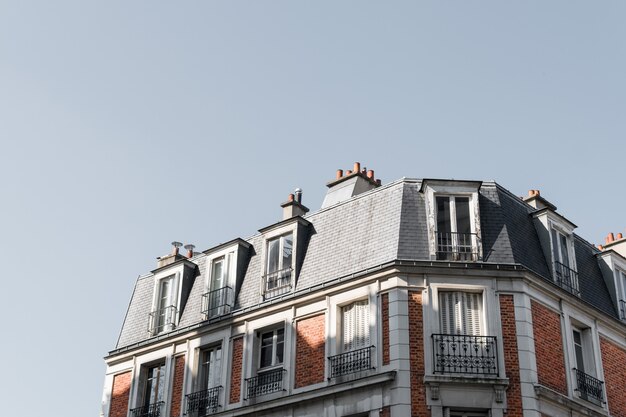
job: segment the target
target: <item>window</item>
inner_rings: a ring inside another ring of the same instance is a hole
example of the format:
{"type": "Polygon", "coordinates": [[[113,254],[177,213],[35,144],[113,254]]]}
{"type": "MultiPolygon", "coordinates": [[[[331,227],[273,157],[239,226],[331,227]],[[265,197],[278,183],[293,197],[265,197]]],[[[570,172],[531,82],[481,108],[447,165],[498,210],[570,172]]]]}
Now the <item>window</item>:
{"type": "Polygon", "coordinates": [[[342,353],[329,357],[330,365],[330,378],[334,378],[362,371],[372,369],[372,351],[373,347],[370,343],[369,303],[368,300],[359,300],[341,308],[341,318],[342,322],[341,337],[341,349],[342,353]]]}
{"type": "Polygon", "coordinates": [[[441,260],[449,260],[470,261],[479,259],[476,247],[476,234],[472,232],[472,228],[470,210],[470,198],[458,196],[435,196],[436,210],[436,230],[437,248],[436,259],[441,260]]]}
{"type": "Polygon", "coordinates": [[[591,340],[591,330],[574,327],[572,327],[572,336],[574,359],[574,370],[576,382],[576,390],[580,398],[597,404],[601,404],[603,400],[603,382],[595,378],[595,371],[594,358],[591,340]]]}
{"type": "Polygon", "coordinates": [[[267,241],[266,274],[264,278],[264,294],[267,298],[282,294],[290,289],[292,276],[293,234],[291,233],[284,235],[267,241]]]}
{"type": "Polygon", "coordinates": [[[620,269],[616,269],[616,273],[618,282],[618,286],[621,286],[621,299],[618,301],[619,305],[618,307],[621,320],[626,320],[626,272],[620,269]]]}
{"type": "Polygon", "coordinates": [[[259,370],[270,367],[282,364],[284,355],[284,329],[282,328],[271,331],[261,333],[260,338],[260,353],[259,370]]]}
{"type": "Polygon", "coordinates": [[[166,383],[165,378],[165,362],[162,362],[145,367],[141,375],[143,379],[142,391],[141,406],[130,410],[131,412],[131,417],[157,417],[161,416],[161,412],[164,404],[164,392],[166,383]]]}
{"type": "Polygon", "coordinates": [[[205,416],[217,412],[219,407],[219,399],[221,375],[222,353],[221,346],[215,346],[200,351],[200,365],[198,374],[197,391],[186,396],[186,404],[187,410],[185,414],[193,417],[198,416],[205,416]]]}
{"type": "Polygon", "coordinates": [[[551,233],[553,260],[554,264],[555,280],[559,286],[573,294],[579,296],[578,275],[574,268],[574,265],[572,261],[570,239],[568,236],[555,228],[551,228],[551,233]]]}
{"type": "Polygon", "coordinates": [[[498,376],[496,340],[495,336],[484,335],[485,331],[483,324],[483,306],[482,293],[458,291],[439,291],[439,313],[441,333],[432,335],[434,356],[434,373],[449,374],[451,373],[498,376]]]}
{"type": "Polygon", "coordinates": [[[369,304],[367,300],[361,300],[353,303],[342,308],[342,317],[343,323],[342,334],[342,351],[346,352],[365,348],[370,346],[369,329],[369,304]]]}
{"type": "Polygon", "coordinates": [[[441,330],[442,334],[481,335],[482,299],[482,294],[480,293],[453,291],[443,291],[439,293],[439,301],[441,330]]]}
{"type": "Polygon", "coordinates": [[[203,295],[203,302],[202,311],[206,318],[210,318],[219,316],[230,313],[230,310],[233,303],[233,295],[232,288],[228,286],[231,255],[226,256],[222,256],[213,260],[210,267],[210,272],[209,291],[203,295]]]}
{"type": "Polygon", "coordinates": [[[149,332],[154,335],[165,331],[169,331],[174,329],[176,321],[177,310],[176,305],[174,276],[169,276],[158,281],[158,287],[157,298],[154,311],[150,315],[149,332]]]}

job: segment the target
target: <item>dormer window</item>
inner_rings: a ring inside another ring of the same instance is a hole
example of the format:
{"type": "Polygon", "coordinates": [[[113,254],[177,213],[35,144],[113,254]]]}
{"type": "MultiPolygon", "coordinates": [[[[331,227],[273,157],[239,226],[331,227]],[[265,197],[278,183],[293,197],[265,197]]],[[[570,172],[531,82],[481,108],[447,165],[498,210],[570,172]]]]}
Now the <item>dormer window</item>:
{"type": "Polygon", "coordinates": [[[271,296],[290,290],[292,283],[292,275],[293,269],[292,265],[293,255],[293,234],[289,233],[282,236],[277,237],[267,241],[267,251],[266,274],[264,280],[264,295],[271,296]]]}
{"type": "Polygon", "coordinates": [[[472,181],[436,180],[423,180],[421,191],[426,195],[426,209],[428,220],[428,225],[431,259],[453,261],[479,261],[482,256],[482,249],[480,235],[480,220],[478,198],[478,193],[481,183],[472,181]]]}
{"type": "Polygon", "coordinates": [[[176,327],[178,315],[178,282],[176,273],[156,279],[155,292],[153,303],[153,307],[149,316],[149,326],[148,330],[151,335],[155,335],[172,330],[176,327]]]}
{"type": "Polygon", "coordinates": [[[578,274],[575,269],[575,265],[573,253],[572,236],[553,224],[551,230],[551,239],[554,274],[554,279],[559,286],[576,296],[580,296],[580,292],[578,280],[578,274]]]}
{"type": "Polygon", "coordinates": [[[626,273],[623,269],[616,268],[616,273],[618,285],[621,289],[621,297],[618,301],[618,306],[620,318],[621,320],[626,321],[626,273]]]}
{"type": "Polygon", "coordinates": [[[245,272],[245,266],[248,256],[249,243],[239,238],[238,238],[202,252],[207,255],[206,270],[205,292],[202,301],[202,312],[204,319],[211,319],[230,314],[234,306],[235,294],[235,289],[240,284],[245,272]]]}

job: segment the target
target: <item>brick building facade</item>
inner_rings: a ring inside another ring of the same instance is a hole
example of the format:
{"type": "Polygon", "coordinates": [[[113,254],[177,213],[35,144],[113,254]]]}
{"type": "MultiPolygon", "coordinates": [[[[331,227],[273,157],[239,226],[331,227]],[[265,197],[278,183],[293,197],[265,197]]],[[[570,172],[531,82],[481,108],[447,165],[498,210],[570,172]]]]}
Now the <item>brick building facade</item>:
{"type": "Polygon", "coordinates": [[[626,416],[626,271],[626,238],[611,236],[597,249],[574,233],[576,226],[534,189],[522,200],[494,182],[406,178],[384,185],[357,163],[352,171],[338,171],[319,210],[309,214],[298,191],[282,204],[283,220],[246,239],[238,238],[198,253],[189,245],[187,257],[180,254],[176,241],[171,254],[160,258],[156,269],[138,278],[117,345],[108,355],[101,417],[299,416],[472,416],[626,416]]]}

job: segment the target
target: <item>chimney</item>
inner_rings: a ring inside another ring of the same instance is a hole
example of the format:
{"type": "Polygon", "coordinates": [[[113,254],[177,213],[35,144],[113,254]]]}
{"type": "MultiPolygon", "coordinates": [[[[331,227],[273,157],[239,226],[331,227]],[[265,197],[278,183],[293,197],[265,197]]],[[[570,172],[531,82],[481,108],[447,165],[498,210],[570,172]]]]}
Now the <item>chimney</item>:
{"type": "Polygon", "coordinates": [[[626,240],[621,232],[614,235],[614,233],[608,233],[605,239],[605,243],[601,250],[613,250],[626,258],[626,240]]]}
{"type": "Polygon", "coordinates": [[[538,210],[540,209],[547,208],[553,211],[557,211],[557,207],[545,199],[546,198],[541,197],[540,190],[534,189],[528,191],[528,196],[522,200],[524,201],[533,207],[538,210]]]}
{"type": "Polygon", "coordinates": [[[179,249],[183,244],[180,242],[175,241],[171,243],[172,247],[170,254],[157,258],[157,268],[159,268],[170,264],[178,260],[183,258],[183,256],[179,254],[179,249]]]}
{"type": "Polygon", "coordinates": [[[192,258],[194,254],[195,245],[191,244],[188,244],[183,247],[187,250],[187,258],[192,258]]]}
{"type": "Polygon", "coordinates": [[[362,168],[360,162],[355,162],[351,170],[346,170],[344,176],[344,171],[339,168],[336,172],[336,178],[328,183],[327,182],[328,191],[322,204],[322,208],[330,206],[377,187],[381,185],[381,181],[374,176],[374,170],[369,170],[364,167],[362,168]]]}
{"type": "MultiPolygon", "coordinates": [[[[294,192],[294,194],[289,194],[287,201],[281,204],[281,206],[283,209],[283,220],[298,216],[302,216],[310,210],[302,204],[302,190],[298,187],[294,192]]],[[[339,175],[339,172],[336,174],[339,175]]]]}

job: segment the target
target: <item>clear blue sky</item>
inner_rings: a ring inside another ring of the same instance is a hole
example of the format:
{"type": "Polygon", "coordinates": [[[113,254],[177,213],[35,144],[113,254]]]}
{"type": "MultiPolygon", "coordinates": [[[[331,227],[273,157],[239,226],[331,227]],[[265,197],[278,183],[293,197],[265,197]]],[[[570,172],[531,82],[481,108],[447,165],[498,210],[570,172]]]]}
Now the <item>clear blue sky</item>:
{"type": "Polygon", "coordinates": [[[348,169],[355,160],[374,170],[384,183],[406,176],[495,180],[518,195],[537,188],[578,226],[578,234],[596,244],[610,231],[624,233],[626,200],[624,166],[626,122],[626,3],[622,1],[306,1],[175,1],[0,0],[0,173],[2,180],[0,227],[5,330],[0,348],[3,363],[0,390],[4,415],[40,416],[42,411],[67,417],[98,415],[105,367],[102,357],[114,347],[136,277],[155,267],[155,257],[168,253],[171,240],[194,243],[202,250],[238,236],[245,237],[281,218],[279,205],[296,186],[304,189],[304,203],[316,211],[336,168],[348,169]]]}

